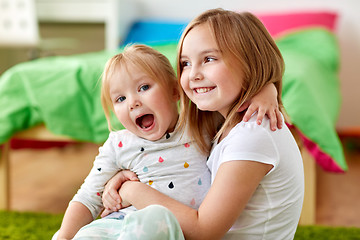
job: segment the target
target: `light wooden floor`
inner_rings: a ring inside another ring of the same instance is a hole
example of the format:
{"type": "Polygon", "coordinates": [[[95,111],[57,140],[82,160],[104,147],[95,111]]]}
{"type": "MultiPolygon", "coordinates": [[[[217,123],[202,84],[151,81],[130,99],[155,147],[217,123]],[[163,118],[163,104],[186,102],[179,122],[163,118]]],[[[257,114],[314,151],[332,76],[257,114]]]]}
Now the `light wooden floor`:
{"type": "MultiPolygon", "coordinates": [[[[44,150],[34,150],[24,149],[11,151],[11,161],[10,165],[11,171],[11,202],[11,210],[44,212],[53,213],[63,213],[69,201],[75,193],[88,173],[92,165],[93,160],[98,151],[98,146],[94,144],[77,144],[61,148],[55,148],[44,150]]],[[[317,173],[317,224],[333,226],[353,226],[360,227],[360,150],[358,144],[358,148],[351,151],[346,151],[346,156],[349,167],[349,171],[345,174],[339,174],[327,173],[318,168],[317,173]]]]}

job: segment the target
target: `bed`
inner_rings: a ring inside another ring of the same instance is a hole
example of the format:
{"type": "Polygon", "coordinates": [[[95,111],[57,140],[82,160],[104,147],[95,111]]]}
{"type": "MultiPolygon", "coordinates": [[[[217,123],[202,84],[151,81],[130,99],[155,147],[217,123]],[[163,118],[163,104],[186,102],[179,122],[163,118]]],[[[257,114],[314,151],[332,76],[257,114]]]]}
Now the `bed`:
{"type": "MultiPolygon", "coordinates": [[[[108,58],[120,51],[124,45],[135,42],[148,44],[166,55],[175,67],[176,48],[180,33],[189,20],[176,15],[164,17],[163,19],[151,18],[144,14],[139,17],[130,16],[125,27],[127,34],[122,39],[118,49],[87,53],[79,55],[48,57],[16,65],[0,76],[0,142],[1,146],[0,151],[0,192],[0,208],[8,208],[9,197],[8,166],[9,140],[14,138],[47,141],[82,141],[102,144],[108,136],[107,123],[101,107],[99,81],[104,65],[108,58]]],[[[338,42],[335,32],[337,13],[330,11],[298,11],[266,14],[254,12],[263,22],[276,41],[283,55],[286,66],[283,82],[283,102],[289,120],[288,124],[298,139],[298,143],[303,155],[306,178],[306,192],[301,223],[312,225],[315,221],[315,163],[325,171],[343,173],[347,168],[341,143],[336,131],[336,122],[338,118],[341,102],[340,85],[338,76],[340,63],[338,42]]],[[[169,3],[164,4],[165,9],[169,3]]],[[[122,127],[119,123],[118,128],[122,127]]]]}

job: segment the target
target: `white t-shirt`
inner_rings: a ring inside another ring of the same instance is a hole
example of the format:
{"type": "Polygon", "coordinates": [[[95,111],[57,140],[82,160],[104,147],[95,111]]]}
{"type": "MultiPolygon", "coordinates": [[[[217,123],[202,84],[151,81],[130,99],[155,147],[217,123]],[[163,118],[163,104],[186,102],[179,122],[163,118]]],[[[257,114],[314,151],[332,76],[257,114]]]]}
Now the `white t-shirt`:
{"type": "Polygon", "coordinates": [[[285,124],[283,128],[275,131],[270,131],[270,121],[266,118],[260,126],[256,124],[256,114],[247,122],[241,122],[235,126],[225,138],[218,144],[214,144],[207,164],[211,172],[213,182],[218,169],[222,163],[235,160],[249,160],[273,165],[273,167],[269,172],[261,181],[255,192],[245,207],[243,211],[224,238],[225,239],[278,239],[293,239],[298,223],[302,207],[304,192],[304,180],[303,165],[301,155],[297,145],[291,133],[285,124]]]}
{"type": "MultiPolygon", "coordinates": [[[[195,142],[191,141],[188,134],[177,131],[165,135],[160,139],[156,141],[150,141],[139,137],[125,129],[115,132],[111,132],[108,139],[99,150],[99,154],[96,158],[92,169],[72,201],[80,202],[89,209],[95,219],[103,208],[101,195],[104,190],[104,186],[119,170],[128,169],[136,173],[140,181],[177,200],[193,208],[197,209],[203,200],[210,186],[210,173],[206,163],[207,156],[200,153],[195,146],[195,142]]],[[[136,211],[135,207],[131,207],[121,210],[121,214],[136,211]]]]}

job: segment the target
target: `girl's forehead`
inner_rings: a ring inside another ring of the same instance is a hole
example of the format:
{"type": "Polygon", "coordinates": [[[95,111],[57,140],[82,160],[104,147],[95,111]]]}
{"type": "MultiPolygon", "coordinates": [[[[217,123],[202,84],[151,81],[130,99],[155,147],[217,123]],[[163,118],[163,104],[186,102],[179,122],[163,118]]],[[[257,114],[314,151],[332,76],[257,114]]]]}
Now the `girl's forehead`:
{"type": "Polygon", "coordinates": [[[127,62],[122,62],[124,63],[118,63],[116,67],[114,69],[112,74],[114,77],[118,77],[120,76],[125,77],[128,79],[133,79],[139,77],[139,76],[148,75],[142,68],[135,64],[127,62]]]}
{"type": "Polygon", "coordinates": [[[193,27],[187,32],[185,38],[184,36],[184,40],[185,40],[191,36],[195,34],[206,34],[206,35],[211,33],[211,31],[210,27],[208,23],[200,23],[202,24],[198,24],[193,27]]]}
{"type": "Polygon", "coordinates": [[[120,81],[130,81],[136,83],[136,82],[141,83],[139,82],[144,83],[144,82],[149,83],[157,83],[161,82],[161,80],[149,70],[145,69],[138,65],[134,64],[130,63],[132,64],[127,64],[120,67],[114,72],[113,76],[114,80],[117,79],[121,78],[120,81]]]}
{"type": "Polygon", "coordinates": [[[188,31],[186,35],[183,39],[182,44],[180,55],[180,57],[190,55],[201,52],[202,53],[212,52],[216,51],[219,52],[218,45],[211,28],[210,29],[210,25],[207,23],[203,23],[203,24],[196,25],[195,27],[188,31]]]}

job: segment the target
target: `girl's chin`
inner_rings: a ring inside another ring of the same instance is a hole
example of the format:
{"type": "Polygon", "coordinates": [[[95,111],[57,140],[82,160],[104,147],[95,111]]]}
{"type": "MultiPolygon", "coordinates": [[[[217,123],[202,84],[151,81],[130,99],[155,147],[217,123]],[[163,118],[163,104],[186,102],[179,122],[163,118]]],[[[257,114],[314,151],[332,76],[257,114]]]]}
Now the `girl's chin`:
{"type": "Polygon", "coordinates": [[[211,106],[203,105],[199,104],[198,106],[197,104],[197,108],[201,110],[202,111],[216,111],[216,109],[209,107],[211,106]]]}
{"type": "Polygon", "coordinates": [[[157,133],[154,132],[150,134],[146,134],[142,137],[150,141],[156,141],[161,139],[165,134],[157,133]]]}
{"type": "Polygon", "coordinates": [[[199,110],[204,111],[209,111],[209,109],[208,108],[198,107],[199,110]]]}

